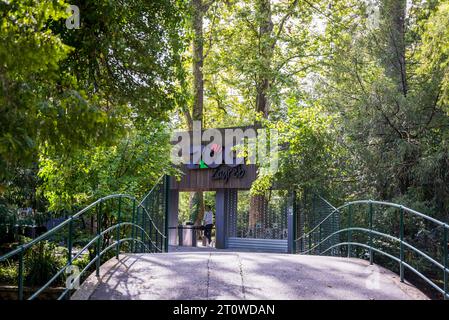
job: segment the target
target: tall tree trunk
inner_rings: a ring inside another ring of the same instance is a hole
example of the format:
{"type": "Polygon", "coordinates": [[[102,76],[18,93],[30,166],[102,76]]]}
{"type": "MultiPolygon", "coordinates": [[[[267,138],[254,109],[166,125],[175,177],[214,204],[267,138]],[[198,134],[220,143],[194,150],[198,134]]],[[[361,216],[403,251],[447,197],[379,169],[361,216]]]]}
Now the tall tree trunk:
{"type": "Polygon", "coordinates": [[[406,96],[408,91],[406,67],[405,27],[406,11],[407,0],[382,0],[381,9],[382,14],[383,26],[387,40],[387,47],[386,54],[384,59],[387,72],[387,75],[397,83],[399,92],[405,96],[406,96]]]}
{"type": "Polygon", "coordinates": [[[204,88],[203,66],[204,64],[204,47],[203,24],[204,8],[202,0],[192,0],[192,21],[194,33],[193,46],[193,79],[194,77],[193,87],[194,99],[192,117],[192,121],[203,121],[204,88]]]}
{"type": "MultiPolygon", "coordinates": [[[[391,79],[397,86],[397,93],[405,97],[407,96],[408,91],[406,63],[406,53],[405,28],[407,0],[381,0],[381,28],[385,43],[385,47],[384,51],[381,55],[386,72],[387,77],[391,79]]],[[[386,198],[390,198],[397,195],[398,190],[400,194],[406,193],[410,185],[410,166],[402,165],[395,168],[395,176],[398,182],[393,184],[400,188],[389,188],[393,181],[386,180],[380,185],[379,194],[386,198]]],[[[401,116],[403,113],[399,111],[406,106],[395,100],[395,104],[391,102],[393,109],[398,109],[391,117],[390,122],[394,123],[397,128],[398,134],[385,137],[391,139],[403,140],[407,139],[407,128],[406,119],[401,116]]],[[[412,163],[417,155],[409,152],[402,155],[402,163],[412,163]]],[[[397,143],[392,144],[391,141],[384,141],[384,151],[395,147],[397,143]]]]}
{"type": "Polygon", "coordinates": [[[273,26],[271,8],[271,0],[257,0],[256,5],[256,9],[260,18],[259,33],[259,58],[263,67],[258,75],[256,105],[256,112],[262,112],[265,118],[267,118],[269,110],[268,92],[270,87],[271,67],[273,56],[273,43],[274,39],[273,34],[273,26]]]}
{"type": "MultiPolygon", "coordinates": [[[[256,0],[256,9],[260,20],[259,25],[259,58],[263,67],[257,77],[256,92],[257,92],[256,101],[256,111],[262,113],[264,118],[268,118],[269,110],[269,104],[268,93],[270,88],[271,68],[274,47],[273,28],[271,5],[271,0],[256,0]]],[[[251,195],[249,213],[249,226],[254,235],[256,234],[256,227],[261,228],[262,231],[267,227],[265,216],[267,213],[268,200],[264,195],[257,195],[252,197],[251,195]]]]}
{"type": "MultiPolygon", "coordinates": [[[[193,83],[193,101],[192,116],[187,118],[189,129],[193,130],[193,121],[199,121],[203,124],[204,85],[203,67],[204,63],[204,47],[203,24],[203,19],[204,13],[207,9],[202,0],[191,0],[192,20],[192,26],[194,34],[192,49],[193,57],[192,65],[193,83]]],[[[204,198],[202,192],[195,192],[190,195],[190,215],[195,225],[199,225],[203,219],[204,215],[204,198]]]]}

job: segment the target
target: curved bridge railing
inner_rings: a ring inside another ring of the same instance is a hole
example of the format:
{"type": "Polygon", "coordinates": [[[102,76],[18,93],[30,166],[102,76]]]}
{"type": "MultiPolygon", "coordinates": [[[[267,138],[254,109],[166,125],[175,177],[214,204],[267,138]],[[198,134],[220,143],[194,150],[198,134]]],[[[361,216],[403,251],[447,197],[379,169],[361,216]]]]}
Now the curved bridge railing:
{"type": "Polygon", "coordinates": [[[337,208],[333,207],[328,215],[319,223],[299,236],[294,242],[299,254],[334,255],[351,257],[366,258],[373,264],[374,255],[387,258],[381,261],[391,269],[398,272],[402,283],[407,269],[442,295],[445,299],[449,299],[448,283],[449,279],[448,258],[448,241],[449,225],[446,223],[414,210],[398,204],[380,201],[368,200],[361,200],[347,203],[337,208]],[[322,226],[330,220],[335,220],[336,216],[340,221],[339,229],[327,234],[322,233],[322,226]]]}
{"type": "Polygon", "coordinates": [[[0,263],[4,262],[17,266],[17,297],[20,301],[25,298],[32,300],[37,298],[49,288],[66,280],[65,286],[57,300],[69,298],[70,294],[82,278],[95,270],[97,276],[99,276],[102,258],[106,255],[109,260],[112,252],[118,259],[120,252],[147,253],[168,252],[167,223],[168,177],[161,177],[142,201],[137,201],[136,197],[124,194],[116,194],[107,196],[97,200],[70,217],[59,225],[27,243],[20,245],[15,249],[0,257],[0,263]],[[27,260],[37,256],[47,254],[56,254],[60,260],[62,255],[66,255],[66,261],[64,265],[27,297],[24,297],[24,282],[27,260]],[[83,259],[82,270],[73,275],[67,283],[67,273],[72,273],[74,266],[78,266],[83,259]],[[44,247],[52,243],[51,253],[45,253],[44,247]],[[86,217],[90,222],[90,228],[86,228],[86,217]],[[66,252],[53,252],[64,247],[66,252]],[[86,240],[86,232],[90,238],[86,240]],[[88,254],[88,261],[84,260],[88,254]]]}

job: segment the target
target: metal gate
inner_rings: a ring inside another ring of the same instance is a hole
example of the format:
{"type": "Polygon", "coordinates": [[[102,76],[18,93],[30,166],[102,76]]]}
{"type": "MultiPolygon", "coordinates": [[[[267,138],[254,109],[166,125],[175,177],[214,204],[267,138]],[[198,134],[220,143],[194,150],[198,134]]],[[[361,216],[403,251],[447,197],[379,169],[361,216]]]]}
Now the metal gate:
{"type": "MultiPolygon", "coordinates": [[[[337,209],[323,198],[317,194],[305,191],[296,198],[296,209],[295,211],[297,224],[296,225],[296,250],[302,253],[319,254],[324,250],[338,243],[340,235],[335,233],[340,229],[340,215],[337,209]]],[[[333,248],[327,253],[330,255],[339,255],[339,248],[333,248]]]]}
{"type": "Polygon", "coordinates": [[[260,198],[257,210],[251,211],[249,201],[249,193],[245,192],[240,192],[240,198],[238,204],[238,194],[236,190],[229,190],[226,195],[227,199],[227,206],[226,210],[227,220],[227,238],[226,244],[227,248],[244,249],[255,251],[287,252],[288,248],[288,225],[287,218],[289,202],[289,198],[287,192],[276,191],[272,191],[269,196],[260,198]]]}

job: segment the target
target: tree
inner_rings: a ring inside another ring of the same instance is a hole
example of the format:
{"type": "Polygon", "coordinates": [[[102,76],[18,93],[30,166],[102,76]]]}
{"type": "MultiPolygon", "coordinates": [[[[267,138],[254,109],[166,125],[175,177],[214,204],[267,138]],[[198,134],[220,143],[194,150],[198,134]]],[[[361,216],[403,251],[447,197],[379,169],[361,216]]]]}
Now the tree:
{"type": "MultiPolygon", "coordinates": [[[[304,26],[311,22],[310,8],[300,1],[285,2],[272,4],[271,1],[234,1],[225,6],[216,4],[207,14],[208,41],[204,42],[207,60],[204,65],[205,91],[205,106],[203,114],[206,123],[216,126],[250,125],[257,122],[257,113],[266,119],[271,116],[273,120],[286,114],[285,98],[300,96],[300,91],[295,87],[308,66],[309,58],[315,44],[304,26]]],[[[251,216],[261,215],[266,204],[263,195],[252,195],[251,216]]],[[[258,221],[255,217],[252,221],[258,221]]]]}
{"type": "Polygon", "coordinates": [[[66,29],[64,25],[56,25],[52,27],[59,32],[63,41],[75,49],[64,63],[63,68],[75,76],[77,85],[88,95],[89,102],[106,111],[118,115],[122,112],[132,112],[144,122],[150,117],[167,120],[167,112],[173,108],[176,91],[177,71],[181,67],[180,55],[185,46],[182,30],[184,22],[183,14],[186,9],[184,1],[171,0],[149,1],[139,0],[135,1],[102,0],[98,1],[76,1],[72,3],[79,6],[81,17],[81,28],[75,31],[66,29]]]}
{"type": "Polygon", "coordinates": [[[422,34],[422,42],[419,54],[422,65],[418,70],[421,76],[427,75],[427,85],[434,87],[439,85],[441,90],[439,95],[438,106],[449,113],[449,74],[448,70],[449,66],[449,44],[441,39],[446,39],[449,35],[449,21],[447,18],[449,15],[449,1],[441,1],[438,7],[432,13],[425,22],[422,34]]]}
{"type": "Polygon", "coordinates": [[[428,50],[429,18],[438,16],[434,2],[422,3],[416,0],[407,9],[403,0],[381,1],[379,27],[369,27],[365,5],[351,1],[340,2],[325,14],[328,23],[321,50],[324,54],[331,55],[333,59],[322,65],[319,81],[315,82],[315,92],[319,93],[319,100],[329,112],[337,114],[339,133],[354,167],[353,174],[356,178],[348,197],[355,197],[361,194],[371,197],[401,202],[414,207],[426,206],[440,217],[448,215],[447,191],[447,175],[442,172],[447,172],[447,138],[448,118],[442,107],[441,100],[443,84],[442,68],[433,73],[424,66],[430,66],[428,57],[422,54],[428,50]]]}
{"type": "Polygon", "coordinates": [[[58,211],[65,209],[69,210],[85,206],[99,198],[112,194],[120,193],[133,195],[139,198],[143,197],[154,185],[156,181],[160,178],[161,172],[171,172],[169,143],[170,135],[167,125],[156,120],[148,120],[144,125],[140,124],[138,129],[131,123],[127,134],[116,144],[109,146],[96,146],[88,150],[78,150],[69,158],[62,155],[49,157],[41,156],[39,176],[43,181],[39,188],[38,192],[44,195],[49,202],[49,210],[58,211]]]}
{"type": "MultiPolygon", "coordinates": [[[[33,188],[39,188],[53,199],[50,192],[58,192],[59,185],[50,183],[51,179],[46,175],[44,186],[36,176],[39,169],[48,170],[49,164],[66,168],[60,174],[72,170],[81,173],[82,169],[80,158],[84,158],[84,164],[91,162],[91,150],[108,150],[144,130],[159,131],[158,125],[148,125],[148,119],[168,120],[167,112],[173,108],[176,95],[176,84],[181,66],[180,52],[184,51],[184,41],[182,33],[184,2],[173,0],[151,1],[75,1],[81,12],[81,29],[67,30],[65,23],[67,3],[63,1],[17,1],[0,2],[0,39],[2,43],[0,50],[0,83],[1,126],[0,131],[0,184],[14,190],[17,173],[31,169],[38,184],[33,188]],[[69,168],[64,166],[70,163],[81,167],[69,168]]],[[[69,198],[74,199],[79,191],[66,189],[69,198]]],[[[153,165],[154,173],[160,174],[161,166],[153,165]]],[[[107,190],[98,185],[99,190],[91,192],[99,194],[107,190]]],[[[147,171],[147,178],[154,176],[147,171]]],[[[81,180],[76,176],[74,184],[81,180]]]]}
{"type": "Polygon", "coordinates": [[[63,1],[10,1],[0,3],[0,40],[2,44],[0,48],[0,122],[0,181],[3,186],[6,178],[10,176],[15,167],[21,165],[27,165],[36,159],[37,139],[40,133],[39,127],[58,120],[58,114],[47,114],[43,111],[47,107],[49,96],[52,96],[57,77],[59,63],[68,55],[70,48],[61,41],[59,37],[50,31],[47,24],[51,20],[57,20],[66,16],[63,1]]]}
{"type": "Polygon", "coordinates": [[[381,12],[382,26],[381,26],[386,44],[386,48],[382,59],[385,66],[387,76],[397,83],[398,92],[399,92],[406,97],[408,91],[407,80],[406,51],[406,42],[405,38],[406,28],[406,0],[383,0],[381,3],[381,12]]]}
{"type": "MultiPolygon", "coordinates": [[[[212,5],[214,4],[215,0],[211,0],[207,2],[203,2],[203,0],[191,0],[190,4],[191,16],[191,26],[193,31],[192,48],[192,65],[193,87],[193,102],[191,114],[184,106],[184,114],[189,130],[193,130],[193,121],[199,121],[203,127],[204,94],[204,75],[203,71],[205,55],[204,54],[204,31],[203,33],[204,16],[212,5]]],[[[204,215],[204,198],[202,192],[194,192],[190,194],[190,206],[191,218],[196,225],[200,224],[204,215]]]]}

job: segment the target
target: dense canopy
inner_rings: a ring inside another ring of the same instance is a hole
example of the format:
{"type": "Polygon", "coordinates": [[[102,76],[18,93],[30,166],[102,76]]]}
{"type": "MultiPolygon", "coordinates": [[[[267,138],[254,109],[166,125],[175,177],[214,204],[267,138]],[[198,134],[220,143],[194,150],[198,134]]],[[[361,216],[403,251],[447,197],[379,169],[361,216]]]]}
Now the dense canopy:
{"type": "MultiPolygon", "coordinates": [[[[80,29],[67,29],[65,22],[68,3],[62,0],[0,0],[0,203],[3,213],[26,207],[39,211],[71,210],[88,203],[102,195],[118,192],[141,194],[164,172],[172,170],[169,161],[169,138],[171,130],[190,128],[193,120],[201,120],[205,128],[258,124],[279,130],[281,143],[289,146],[281,150],[279,172],[261,175],[251,191],[254,197],[262,195],[275,183],[297,190],[314,190],[337,203],[356,198],[373,198],[400,202],[443,219],[449,217],[449,0],[391,0],[367,1],[349,0],[243,0],[71,1],[80,8],[80,29]]],[[[192,202],[201,203],[202,195],[196,195],[192,202]]]]}

